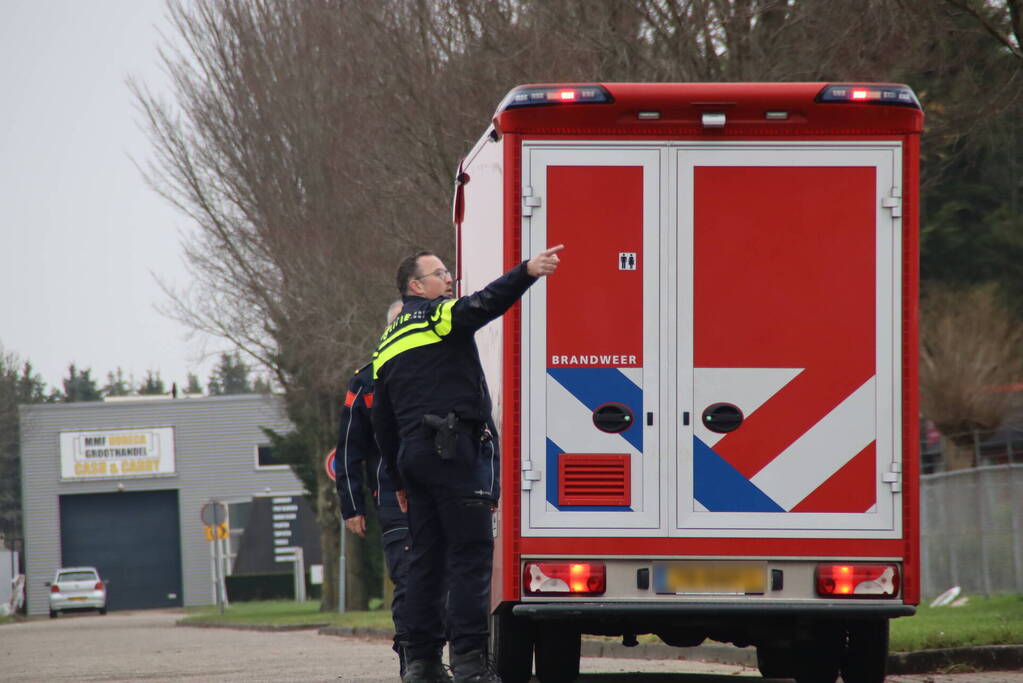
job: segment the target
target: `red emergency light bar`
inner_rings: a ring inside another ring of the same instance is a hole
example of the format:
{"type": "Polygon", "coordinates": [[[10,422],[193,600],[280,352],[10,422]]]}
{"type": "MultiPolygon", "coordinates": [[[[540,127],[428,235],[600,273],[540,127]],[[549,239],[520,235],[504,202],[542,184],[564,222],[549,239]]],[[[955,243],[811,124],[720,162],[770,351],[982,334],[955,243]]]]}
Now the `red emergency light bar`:
{"type": "Polygon", "coordinates": [[[881,85],[833,84],[825,87],[817,97],[815,101],[823,103],[847,103],[851,102],[912,107],[917,109],[921,108],[920,104],[912,90],[904,85],[881,85]]]}
{"type": "Polygon", "coordinates": [[[614,101],[607,89],[600,85],[571,85],[525,86],[516,88],[509,92],[497,109],[497,113],[510,109],[525,107],[555,105],[564,103],[585,104],[606,104],[614,101]]]}

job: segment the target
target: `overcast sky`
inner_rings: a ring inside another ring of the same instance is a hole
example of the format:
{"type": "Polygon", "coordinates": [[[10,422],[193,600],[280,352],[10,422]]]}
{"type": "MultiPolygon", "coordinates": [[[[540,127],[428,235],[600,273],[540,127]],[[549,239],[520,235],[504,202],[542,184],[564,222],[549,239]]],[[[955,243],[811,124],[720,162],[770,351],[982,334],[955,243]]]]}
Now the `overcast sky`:
{"type": "MultiPolygon", "coordinates": [[[[0,0],[0,337],[2,348],[32,362],[50,387],[59,386],[70,362],[89,369],[102,386],[108,372],[120,366],[139,381],[149,369],[158,370],[167,384],[186,381],[186,373],[195,372],[205,384],[212,362],[201,359],[201,340],[186,341],[188,329],[158,313],[155,307],[165,300],[154,275],[179,286],[187,282],[179,243],[190,227],[188,220],[147,187],[132,160],[145,163],[151,156],[150,144],[138,125],[139,117],[124,79],[131,74],[158,92],[167,92],[167,82],[158,64],[159,33],[171,34],[163,0],[0,0]]],[[[206,342],[207,351],[225,348],[215,340],[206,342]]]]}

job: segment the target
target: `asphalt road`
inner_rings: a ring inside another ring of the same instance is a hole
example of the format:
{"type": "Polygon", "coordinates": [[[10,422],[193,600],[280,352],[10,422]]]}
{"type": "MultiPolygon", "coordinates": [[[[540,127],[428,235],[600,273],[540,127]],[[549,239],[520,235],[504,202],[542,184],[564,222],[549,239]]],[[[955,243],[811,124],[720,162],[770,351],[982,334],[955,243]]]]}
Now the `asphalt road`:
{"type": "MultiPolygon", "coordinates": [[[[315,631],[267,632],[174,626],[182,614],[174,609],[62,617],[55,620],[41,618],[0,626],[0,681],[346,681],[369,683],[397,680],[396,658],[387,640],[319,635],[315,631]]],[[[688,683],[719,683],[739,677],[763,680],[755,670],[739,666],[670,660],[583,658],[581,681],[609,683],[672,681],[688,683]]],[[[900,683],[1023,683],[1023,672],[903,676],[889,678],[900,683]]]]}

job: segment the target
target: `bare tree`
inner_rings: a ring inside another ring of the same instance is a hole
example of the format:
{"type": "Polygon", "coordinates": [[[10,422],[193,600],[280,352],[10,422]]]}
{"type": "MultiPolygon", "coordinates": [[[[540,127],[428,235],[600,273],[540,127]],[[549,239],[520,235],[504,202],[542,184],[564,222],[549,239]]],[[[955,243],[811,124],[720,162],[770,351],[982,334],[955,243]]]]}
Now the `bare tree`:
{"type": "Polygon", "coordinates": [[[972,444],[974,432],[994,429],[1002,425],[1011,408],[1011,393],[1004,391],[1004,386],[1017,381],[1023,373],[1023,325],[1013,317],[1001,302],[995,285],[987,284],[964,290],[936,287],[924,298],[921,311],[921,346],[920,391],[923,410],[943,434],[955,439],[946,453],[946,469],[961,469],[973,466],[972,444]]]}
{"type": "Polygon", "coordinates": [[[987,0],[945,0],[951,7],[961,11],[973,18],[982,29],[999,43],[1011,54],[1018,59],[1023,60],[1023,0],[1004,0],[1000,2],[987,0]]]}
{"type": "MultiPolygon", "coordinates": [[[[392,297],[387,272],[407,245],[388,236],[375,209],[382,201],[364,170],[368,139],[379,139],[378,120],[366,107],[366,79],[372,80],[375,48],[349,17],[352,4],[319,0],[293,3],[276,0],[198,0],[187,5],[172,1],[168,11],[184,48],[161,53],[174,87],[174,103],[160,101],[137,82],[132,85],[158,154],[158,162],[146,172],[153,186],[193,219],[198,229],[185,250],[194,283],[190,290],[171,292],[172,313],[195,328],[229,340],[272,371],[285,393],[289,416],[302,436],[306,459],[295,468],[312,494],[319,521],[327,576],[337,577],[338,512],[332,483],[319,465],[334,441],[340,392],[353,369],[364,362],[382,325],[380,313],[392,297]]],[[[323,608],[337,605],[336,580],[324,583],[323,608]]]]}

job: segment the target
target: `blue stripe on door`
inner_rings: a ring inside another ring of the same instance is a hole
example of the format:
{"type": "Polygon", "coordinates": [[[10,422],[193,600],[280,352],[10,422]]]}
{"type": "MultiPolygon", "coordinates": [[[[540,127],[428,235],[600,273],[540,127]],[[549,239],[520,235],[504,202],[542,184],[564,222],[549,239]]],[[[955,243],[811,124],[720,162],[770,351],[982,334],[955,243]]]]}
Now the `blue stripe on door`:
{"type": "Polygon", "coordinates": [[[782,508],[697,437],[694,436],[694,498],[711,512],[786,512],[782,508]]]}
{"type": "MultiPolygon", "coordinates": [[[[548,368],[547,373],[589,409],[593,411],[602,404],[613,402],[625,404],[634,412],[635,424],[619,434],[639,452],[643,453],[643,390],[616,368],[548,368]]],[[[585,427],[597,429],[591,424],[585,427]]]]}

